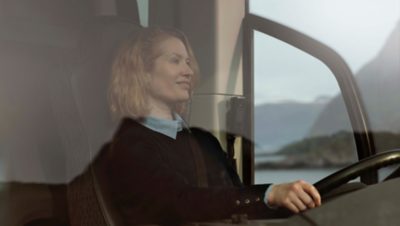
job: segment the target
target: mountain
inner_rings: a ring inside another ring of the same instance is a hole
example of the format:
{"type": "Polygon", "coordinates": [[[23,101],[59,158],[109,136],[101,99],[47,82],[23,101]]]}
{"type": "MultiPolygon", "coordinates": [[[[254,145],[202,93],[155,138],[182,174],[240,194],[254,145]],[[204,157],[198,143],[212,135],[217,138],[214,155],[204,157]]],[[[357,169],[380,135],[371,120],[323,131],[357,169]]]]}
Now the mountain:
{"type": "Polygon", "coordinates": [[[271,103],[255,106],[255,130],[256,152],[268,152],[275,151],[283,145],[287,144],[289,142],[293,142],[304,137],[308,132],[311,126],[326,104],[326,101],[322,101],[322,99],[319,99],[314,102],[310,103],[287,102],[279,103],[271,103]]]}
{"type": "MultiPolygon", "coordinates": [[[[255,134],[256,146],[256,154],[277,151],[285,156],[284,160],[277,162],[262,162],[257,167],[274,167],[287,166],[298,167],[336,165],[347,164],[354,156],[354,143],[346,108],[341,94],[329,100],[319,99],[312,103],[297,103],[293,102],[266,104],[255,107],[255,134]]],[[[356,73],[355,78],[361,94],[364,106],[367,110],[370,126],[374,132],[375,143],[379,151],[391,149],[400,146],[400,26],[400,21],[376,57],[365,65],[356,73]]]]}
{"type": "MultiPolygon", "coordinates": [[[[383,47],[376,57],[368,63],[355,75],[357,84],[358,84],[364,105],[367,110],[371,128],[376,132],[387,132],[400,133],[400,71],[400,21],[385,43],[383,47]]],[[[326,107],[321,113],[311,130],[310,136],[328,135],[342,130],[349,131],[347,115],[345,112],[343,101],[340,96],[336,96],[326,107]]],[[[377,147],[382,146],[378,143],[377,147]]]]}

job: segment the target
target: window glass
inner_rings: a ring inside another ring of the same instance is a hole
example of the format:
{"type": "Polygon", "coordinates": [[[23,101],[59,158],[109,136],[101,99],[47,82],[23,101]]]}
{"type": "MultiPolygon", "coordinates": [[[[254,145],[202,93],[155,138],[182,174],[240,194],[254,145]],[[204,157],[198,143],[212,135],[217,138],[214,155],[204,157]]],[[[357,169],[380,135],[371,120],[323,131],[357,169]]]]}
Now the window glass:
{"type": "Polygon", "coordinates": [[[140,23],[143,27],[147,27],[149,23],[149,0],[137,0],[138,7],[139,9],[139,13],[140,23]]]}
{"type": "MultiPolygon", "coordinates": [[[[400,105],[398,101],[400,94],[398,87],[400,83],[400,0],[369,1],[357,0],[343,0],[331,1],[311,0],[299,1],[277,0],[250,0],[250,13],[264,17],[285,25],[304,33],[326,44],[340,54],[352,70],[364,104],[370,125],[370,131],[373,136],[378,152],[400,148],[400,105]]],[[[345,112],[335,111],[331,114],[345,119],[345,112]]],[[[260,91],[256,91],[260,97],[264,98],[260,91]]]]}
{"type": "Polygon", "coordinates": [[[335,78],[329,69],[320,61],[296,48],[265,34],[255,31],[254,36],[254,80],[255,104],[254,108],[255,114],[255,165],[256,169],[255,176],[256,183],[262,183],[267,181],[282,182],[294,180],[302,178],[310,182],[314,182],[342,167],[353,162],[357,159],[355,145],[349,119],[345,117],[337,117],[331,114],[332,110],[341,112],[340,116],[348,116],[335,78]]]}
{"type": "Polygon", "coordinates": [[[250,0],[250,13],[264,17],[288,26],[306,34],[328,45],[340,54],[346,61],[354,73],[361,69],[363,65],[372,59],[382,47],[390,34],[396,26],[400,18],[400,0],[394,0],[367,1],[361,0],[338,0],[334,1],[322,0],[306,0],[302,1],[280,0],[250,0]]]}

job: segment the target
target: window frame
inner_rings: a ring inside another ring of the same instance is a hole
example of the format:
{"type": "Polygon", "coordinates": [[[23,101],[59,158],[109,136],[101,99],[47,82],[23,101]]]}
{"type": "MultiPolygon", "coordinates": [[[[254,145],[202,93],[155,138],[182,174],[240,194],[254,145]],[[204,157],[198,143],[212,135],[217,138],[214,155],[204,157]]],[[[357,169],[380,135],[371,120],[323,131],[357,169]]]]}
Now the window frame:
{"type": "MultiPolygon", "coordinates": [[[[250,141],[254,140],[254,70],[253,66],[254,42],[254,30],[275,38],[303,51],[318,59],[329,68],[337,81],[343,97],[352,128],[356,145],[358,158],[360,160],[375,154],[376,150],[373,137],[369,129],[369,122],[359,90],[350,68],[341,56],[328,46],[298,31],[273,21],[250,13],[249,10],[249,0],[246,0],[246,11],[243,23],[243,91],[244,97],[249,101],[249,105],[248,113],[245,117],[245,134],[248,139],[244,139],[242,146],[242,150],[243,182],[248,185],[254,184],[254,143],[250,141]]],[[[361,175],[361,182],[368,184],[372,184],[378,182],[378,176],[377,171],[370,171],[361,175]]]]}

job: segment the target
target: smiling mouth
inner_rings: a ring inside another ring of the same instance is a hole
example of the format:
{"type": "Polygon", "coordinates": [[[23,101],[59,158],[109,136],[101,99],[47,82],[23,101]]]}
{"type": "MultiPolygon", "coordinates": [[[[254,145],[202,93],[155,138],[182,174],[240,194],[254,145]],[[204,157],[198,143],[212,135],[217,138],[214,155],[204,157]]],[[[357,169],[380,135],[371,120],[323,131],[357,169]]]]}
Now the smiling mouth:
{"type": "Polygon", "coordinates": [[[177,82],[178,85],[182,87],[184,87],[188,89],[192,88],[191,87],[191,83],[189,82],[184,81],[182,82],[177,82]]]}

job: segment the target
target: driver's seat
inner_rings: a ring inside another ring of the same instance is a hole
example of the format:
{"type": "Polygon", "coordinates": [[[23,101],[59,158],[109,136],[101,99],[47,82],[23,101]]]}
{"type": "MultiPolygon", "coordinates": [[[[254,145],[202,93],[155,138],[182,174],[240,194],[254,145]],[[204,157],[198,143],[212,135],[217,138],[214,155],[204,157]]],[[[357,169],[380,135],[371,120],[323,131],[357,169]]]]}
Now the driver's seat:
{"type": "Polygon", "coordinates": [[[105,177],[104,166],[107,162],[102,161],[101,154],[106,153],[109,144],[104,145],[99,152],[100,146],[109,139],[109,135],[114,129],[114,124],[109,113],[107,99],[107,89],[109,81],[112,61],[119,46],[125,39],[134,35],[140,28],[138,10],[136,1],[124,0],[115,0],[106,2],[102,1],[96,1],[99,5],[114,2],[117,10],[116,15],[93,15],[86,25],[79,40],[80,52],[77,56],[79,63],[70,70],[69,80],[77,110],[85,132],[89,148],[82,150],[88,153],[76,153],[75,159],[79,159],[84,154],[90,162],[80,174],[67,184],[67,197],[70,226],[106,226],[115,226],[122,225],[119,215],[112,202],[108,190],[108,184],[105,177]],[[91,157],[98,155],[95,159],[91,157]]]}
{"type": "Polygon", "coordinates": [[[96,158],[87,168],[84,173],[74,179],[68,186],[68,202],[70,206],[69,210],[70,222],[71,226],[79,225],[92,226],[116,226],[123,225],[121,218],[117,210],[114,206],[112,202],[108,188],[108,183],[105,177],[104,166],[105,162],[101,155],[108,153],[104,150],[108,149],[108,143],[102,149],[96,158]]]}

